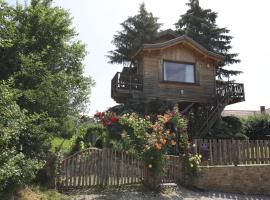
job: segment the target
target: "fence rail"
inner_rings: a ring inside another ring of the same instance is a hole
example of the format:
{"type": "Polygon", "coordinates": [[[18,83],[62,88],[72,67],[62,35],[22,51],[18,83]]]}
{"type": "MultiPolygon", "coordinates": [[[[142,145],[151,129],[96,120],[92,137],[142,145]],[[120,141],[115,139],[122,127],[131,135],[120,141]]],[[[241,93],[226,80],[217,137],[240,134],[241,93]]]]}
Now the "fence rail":
{"type": "Polygon", "coordinates": [[[259,164],[270,164],[270,140],[240,140],[222,139],[216,140],[218,139],[210,139],[212,140],[204,139],[194,139],[193,142],[194,146],[193,149],[194,153],[199,153],[202,155],[203,163],[209,165],[238,165],[259,164]]]}

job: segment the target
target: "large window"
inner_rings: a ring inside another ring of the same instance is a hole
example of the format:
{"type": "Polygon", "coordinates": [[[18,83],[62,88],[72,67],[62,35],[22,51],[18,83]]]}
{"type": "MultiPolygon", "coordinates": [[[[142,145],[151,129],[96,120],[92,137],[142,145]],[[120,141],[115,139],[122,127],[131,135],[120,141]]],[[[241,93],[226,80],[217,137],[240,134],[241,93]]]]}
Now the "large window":
{"type": "Polygon", "coordinates": [[[163,72],[164,81],[182,82],[185,83],[195,83],[195,73],[194,64],[184,63],[180,63],[168,61],[164,61],[164,65],[163,72]]]}

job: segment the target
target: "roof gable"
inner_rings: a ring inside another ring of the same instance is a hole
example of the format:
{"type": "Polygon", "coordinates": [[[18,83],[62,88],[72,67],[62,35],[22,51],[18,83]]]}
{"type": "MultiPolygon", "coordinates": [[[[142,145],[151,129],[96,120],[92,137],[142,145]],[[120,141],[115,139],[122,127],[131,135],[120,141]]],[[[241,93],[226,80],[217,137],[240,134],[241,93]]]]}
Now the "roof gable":
{"type": "Polygon", "coordinates": [[[224,58],[224,57],[220,55],[213,52],[209,51],[201,45],[189,37],[185,35],[181,35],[183,36],[176,37],[173,39],[163,42],[151,44],[145,44],[138,50],[134,56],[134,59],[141,51],[146,50],[158,50],[162,49],[169,48],[176,45],[180,43],[183,43],[188,45],[198,52],[205,55],[205,56],[209,57],[218,62],[218,61],[222,61],[224,58]]]}

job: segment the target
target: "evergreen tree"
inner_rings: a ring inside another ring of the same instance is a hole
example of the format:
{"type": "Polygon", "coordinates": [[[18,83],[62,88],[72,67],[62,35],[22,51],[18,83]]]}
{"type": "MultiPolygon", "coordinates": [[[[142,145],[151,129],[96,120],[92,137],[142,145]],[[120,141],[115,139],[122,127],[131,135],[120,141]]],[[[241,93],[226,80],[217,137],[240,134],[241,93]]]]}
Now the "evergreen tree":
{"type": "Polygon", "coordinates": [[[224,67],[235,63],[239,63],[241,61],[237,58],[238,54],[229,52],[232,48],[231,44],[232,36],[228,36],[229,30],[226,28],[219,28],[216,23],[216,19],[218,14],[210,9],[205,9],[201,8],[199,4],[199,0],[190,0],[188,4],[189,8],[186,13],[182,15],[178,22],[175,24],[176,30],[179,34],[184,34],[190,37],[196,41],[210,51],[217,53],[224,56],[225,60],[217,65],[217,75],[219,79],[225,78],[229,78],[230,76],[237,75],[241,73],[240,71],[232,70],[225,69],[224,67]]]}
{"type": "Polygon", "coordinates": [[[157,22],[158,18],[154,17],[152,13],[147,11],[145,7],[144,3],[142,3],[139,10],[138,14],[132,17],[128,17],[128,19],[124,21],[121,25],[123,29],[122,31],[118,31],[114,38],[112,42],[116,48],[115,50],[109,52],[108,59],[109,57],[109,63],[115,63],[119,64],[126,63],[132,63],[132,57],[141,46],[146,43],[152,43],[154,40],[159,29],[161,25],[157,22]]]}

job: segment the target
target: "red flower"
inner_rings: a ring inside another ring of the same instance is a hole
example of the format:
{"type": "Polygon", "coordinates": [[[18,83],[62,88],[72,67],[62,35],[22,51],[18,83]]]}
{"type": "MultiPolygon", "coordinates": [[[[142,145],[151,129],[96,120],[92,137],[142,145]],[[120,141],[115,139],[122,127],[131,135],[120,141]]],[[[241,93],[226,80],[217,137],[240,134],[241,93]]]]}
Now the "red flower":
{"type": "Polygon", "coordinates": [[[113,123],[115,123],[119,121],[119,118],[115,117],[113,117],[109,120],[113,123]]]}
{"type": "Polygon", "coordinates": [[[103,125],[105,126],[107,126],[111,123],[107,122],[104,122],[103,125]]]}

